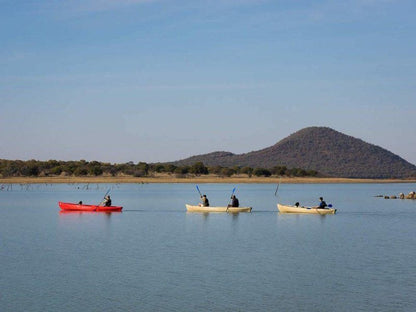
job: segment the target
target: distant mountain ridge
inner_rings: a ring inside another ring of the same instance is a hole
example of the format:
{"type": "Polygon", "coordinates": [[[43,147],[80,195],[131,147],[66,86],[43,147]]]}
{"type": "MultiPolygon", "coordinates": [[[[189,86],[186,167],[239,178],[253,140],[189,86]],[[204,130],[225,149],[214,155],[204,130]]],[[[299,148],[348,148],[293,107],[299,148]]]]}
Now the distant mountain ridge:
{"type": "Polygon", "coordinates": [[[271,168],[280,165],[290,168],[302,168],[308,170],[315,170],[328,176],[355,178],[401,178],[416,177],[416,166],[408,162],[399,156],[385,149],[339,132],[327,127],[308,127],[298,131],[278,142],[274,145],[260,150],[242,154],[234,154],[229,152],[219,151],[207,154],[194,156],[182,160],[171,162],[176,165],[190,165],[200,161],[207,166],[221,166],[225,167],[242,166],[271,168]]]}

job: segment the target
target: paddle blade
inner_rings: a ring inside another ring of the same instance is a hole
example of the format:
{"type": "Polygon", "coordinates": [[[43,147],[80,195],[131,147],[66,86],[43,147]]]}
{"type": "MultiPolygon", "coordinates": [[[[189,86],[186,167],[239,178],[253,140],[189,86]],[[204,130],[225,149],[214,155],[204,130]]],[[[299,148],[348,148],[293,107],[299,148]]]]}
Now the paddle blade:
{"type": "Polygon", "coordinates": [[[280,184],[280,183],[279,183],[276,188],[275,194],[274,194],[276,197],[280,184]]]}
{"type": "Polygon", "coordinates": [[[196,188],[199,194],[202,196],[199,188],[197,184],[196,187],[196,188]]]}
{"type": "Polygon", "coordinates": [[[111,189],[110,187],[106,193],[105,192],[104,198],[107,196],[111,189]]]}
{"type": "Polygon", "coordinates": [[[281,179],[281,177],[279,177],[279,182],[276,188],[275,194],[274,195],[276,196],[280,185],[281,179]]]}
{"type": "Polygon", "coordinates": [[[332,204],[329,204],[328,207],[331,208],[332,208],[332,204]]]}

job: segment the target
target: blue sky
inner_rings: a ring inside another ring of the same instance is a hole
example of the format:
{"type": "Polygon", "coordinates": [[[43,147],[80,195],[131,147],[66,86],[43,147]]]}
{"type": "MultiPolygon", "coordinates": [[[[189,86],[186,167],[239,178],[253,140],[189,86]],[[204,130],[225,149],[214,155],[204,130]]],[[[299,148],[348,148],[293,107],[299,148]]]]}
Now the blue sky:
{"type": "Polygon", "coordinates": [[[416,164],[416,2],[401,0],[289,1],[245,0],[192,1],[144,0],[83,0],[69,1],[47,0],[0,0],[0,158],[13,159],[95,160],[112,162],[143,161],[150,162],[175,160],[198,154],[221,150],[242,153],[270,146],[296,131],[309,126],[326,126],[387,149],[416,164]]]}

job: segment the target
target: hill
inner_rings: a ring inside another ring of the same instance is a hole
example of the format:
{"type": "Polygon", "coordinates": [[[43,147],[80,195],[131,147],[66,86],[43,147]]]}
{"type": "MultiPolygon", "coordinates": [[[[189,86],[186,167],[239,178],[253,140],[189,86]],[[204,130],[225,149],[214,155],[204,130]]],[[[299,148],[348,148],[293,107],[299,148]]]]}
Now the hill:
{"type": "Polygon", "coordinates": [[[235,154],[228,152],[216,152],[195,156],[174,162],[175,165],[191,165],[199,161],[208,166],[221,166],[225,167],[240,166],[271,168],[275,166],[286,166],[290,168],[302,168],[308,170],[315,170],[323,174],[330,176],[352,178],[401,178],[416,177],[416,166],[408,162],[402,158],[385,149],[339,132],[327,127],[307,127],[293,134],[271,146],[264,149],[243,154],[235,154]]]}

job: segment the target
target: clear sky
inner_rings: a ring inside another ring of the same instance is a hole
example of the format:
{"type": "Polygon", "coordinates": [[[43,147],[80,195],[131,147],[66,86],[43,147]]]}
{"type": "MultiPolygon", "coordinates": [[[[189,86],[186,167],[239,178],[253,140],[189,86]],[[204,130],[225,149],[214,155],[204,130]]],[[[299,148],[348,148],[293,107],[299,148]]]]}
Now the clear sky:
{"type": "Polygon", "coordinates": [[[261,0],[173,1],[169,0],[0,0],[0,158],[11,159],[95,160],[116,163],[131,161],[170,161],[213,151],[248,152],[270,146],[296,131],[309,126],[326,126],[383,147],[416,165],[416,0],[345,0],[341,1],[261,0]]]}

